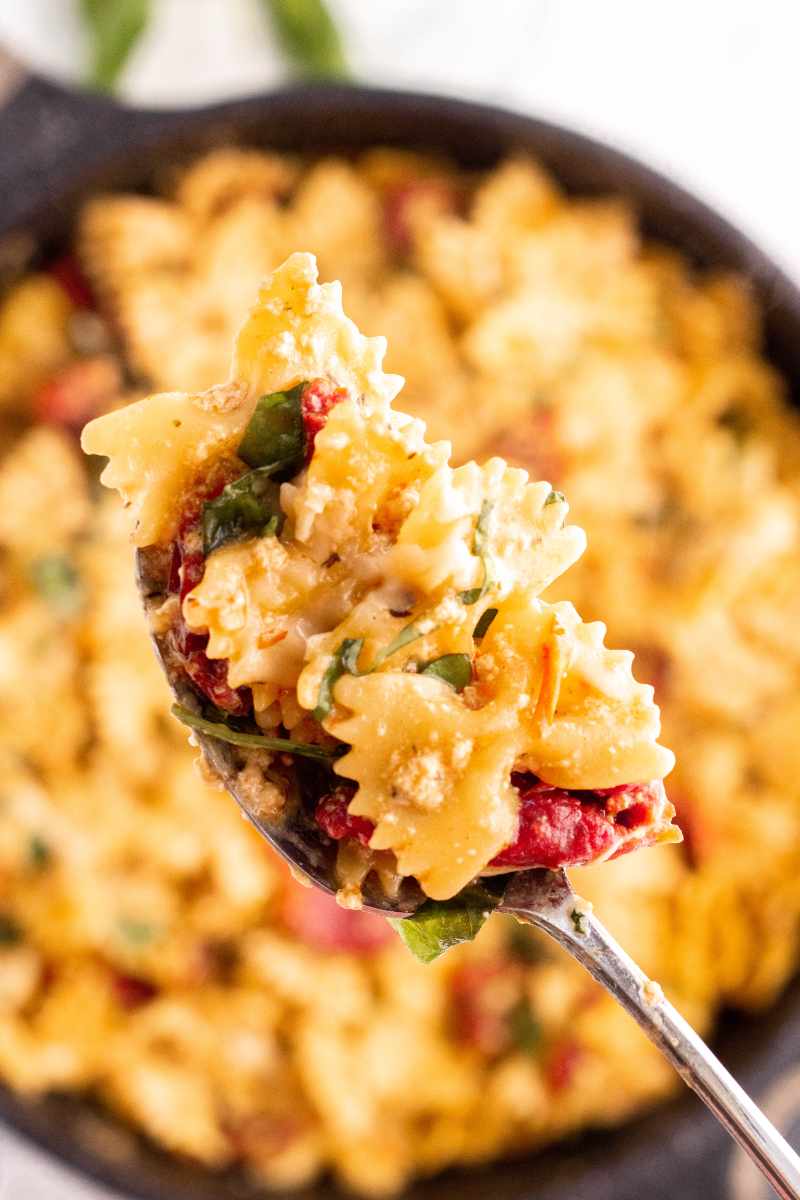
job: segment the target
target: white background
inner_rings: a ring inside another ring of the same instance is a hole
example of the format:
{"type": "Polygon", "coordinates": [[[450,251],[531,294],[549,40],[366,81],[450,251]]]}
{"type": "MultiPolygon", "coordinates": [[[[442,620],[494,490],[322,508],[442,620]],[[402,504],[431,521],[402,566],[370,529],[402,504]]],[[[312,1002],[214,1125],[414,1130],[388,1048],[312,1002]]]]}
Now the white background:
{"type": "MultiPolygon", "coordinates": [[[[496,101],[578,127],[635,153],[702,196],[754,237],[775,258],[800,280],[800,158],[799,105],[800,5],[797,0],[679,0],[658,4],[646,0],[329,0],[345,30],[356,76],[371,83],[425,88],[496,101]]],[[[281,82],[286,70],[270,42],[256,0],[154,0],[158,19],[131,61],[123,80],[123,95],[133,103],[157,105],[194,104],[252,92],[281,82]]],[[[0,37],[18,58],[61,77],[78,78],[83,68],[84,51],[73,0],[0,0],[0,37]]],[[[34,1154],[0,1133],[0,1199],[7,1200],[87,1200],[110,1197],[34,1154]]]]}

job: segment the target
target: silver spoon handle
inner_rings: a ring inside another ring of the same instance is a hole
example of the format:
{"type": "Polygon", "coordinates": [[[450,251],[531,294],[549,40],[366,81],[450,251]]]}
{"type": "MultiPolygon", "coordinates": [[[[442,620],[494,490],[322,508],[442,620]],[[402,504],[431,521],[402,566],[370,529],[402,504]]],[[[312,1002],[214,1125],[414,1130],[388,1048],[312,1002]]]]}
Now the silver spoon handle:
{"type": "Polygon", "coordinates": [[[686,1021],[591,913],[585,911],[564,877],[554,874],[550,902],[542,906],[541,892],[537,887],[536,910],[524,910],[524,874],[520,874],[508,891],[501,908],[549,933],[631,1014],[654,1043],[752,1159],[782,1200],[800,1200],[800,1159],[797,1154],[686,1021]]]}

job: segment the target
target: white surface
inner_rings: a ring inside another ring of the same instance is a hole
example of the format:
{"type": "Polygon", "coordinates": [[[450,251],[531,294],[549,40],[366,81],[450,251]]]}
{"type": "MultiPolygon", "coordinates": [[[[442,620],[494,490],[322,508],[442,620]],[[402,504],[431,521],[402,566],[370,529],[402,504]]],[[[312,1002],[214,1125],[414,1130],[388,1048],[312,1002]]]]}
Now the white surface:
{"type": "MultiPolygon", "coordinates": [[[[627,149],[685,184],[739,224],[800,279],[800,173],[797,132],[800,7],[796,0],[676,0],[664,5],[641,0],[343,0],[329,0],[345,28],[356,76],[375,84],[419,87],[497,101],[572,125],[627,149]]],[[[271,87],[285,78],[285,67],[270,41],[255,0],[156,0],[157,20],[126,70],[122,91],[130,101],[162,105],[201,103],[271,87]]],[[[22,59],[60,77],[78,78],[83,68],[83,48],[73,0],[0,0],[0,38],[22,59]]],[[[111,1194],[90,1187],[1,1133],[0,1138],[0,1200],[104,1200],[111,1194]]]]}

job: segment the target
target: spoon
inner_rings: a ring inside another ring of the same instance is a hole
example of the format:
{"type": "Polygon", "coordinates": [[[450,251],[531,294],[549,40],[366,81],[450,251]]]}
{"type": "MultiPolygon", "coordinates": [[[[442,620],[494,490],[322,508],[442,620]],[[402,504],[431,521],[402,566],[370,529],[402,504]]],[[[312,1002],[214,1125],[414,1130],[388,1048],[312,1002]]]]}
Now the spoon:
{"type": "MultiPolygon", "coordinates": [[[[782,1200],[800,1200],[800,1158],[676,1009],[666,1000],[657,983],[651,982],[574,892],[564,871],[529,869],[508,873],[504,895],[496,909],[544,931],[581,964],[628,1012],[754,1162],[782,1200]]],[[[209,766],[259,832],[286,861],[314,885],[333,895],[338,890],[335,871],[336,847],[321,834],[300,803],[273,817],[259,808],[257,781],[254,787],[253,766],[258,772],[258,752],[234,745],[195,729],[193,733],[209,766]]],[[[171,552],[157,546],[136,551],[137,583],[147,613],[155,614],[167,598],[171,552]]],[[[388,898],[371,874],[363,886],[364,908],[385,916],[408,917],[426,900],[415,880],[403,879],[399,893],[388,898]]],[[[155,648],[177,704],[200,717],[202,704],[163,635],[153,633],[155,648]]],[[[298,767],[302,788],[314,799],[314,768],[298,767]]]]}

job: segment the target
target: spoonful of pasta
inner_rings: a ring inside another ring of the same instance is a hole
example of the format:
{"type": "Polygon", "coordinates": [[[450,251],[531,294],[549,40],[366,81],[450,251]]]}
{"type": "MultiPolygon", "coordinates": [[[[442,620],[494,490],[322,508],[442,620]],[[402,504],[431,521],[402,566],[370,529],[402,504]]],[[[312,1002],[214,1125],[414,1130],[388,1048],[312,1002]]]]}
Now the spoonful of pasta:
{"type": "Polygon", "coordinates": [[[543,601],[541,593],[583,553],[585,535],[567,522],[566,498],[497,458],[452,468],[449,444],[427,442],[423,423],[391,407],[403,380],[383,372],[384,339],[364,337],[343,312],[340,284],[319,284],[313,256],[295,253],[266,281],[236,340],[230,381],[199,395],[159,394],[92,421],[82,434],[85,452],[109,457],[102,482],[119,490],[132,518],[139,586],[158,655],[175,698],[174,715],[190,729],[208,768],[295,871],[348,906],[373,908],[388,916],[411,951],[426,961],[474,935],[495,908],[549,932],[619,999],[756,1160],[781,1196],[800,1197],[800,1160],[651,982],[635,966],[571,889],[564,868],[607,860],[640,848],[680,840],[662,781],[674,760],[658,742],[659,716],[651,688],[634,680],[631,653],[605,647],[603,625],[583,622],[570,603],[543,601]]]}

